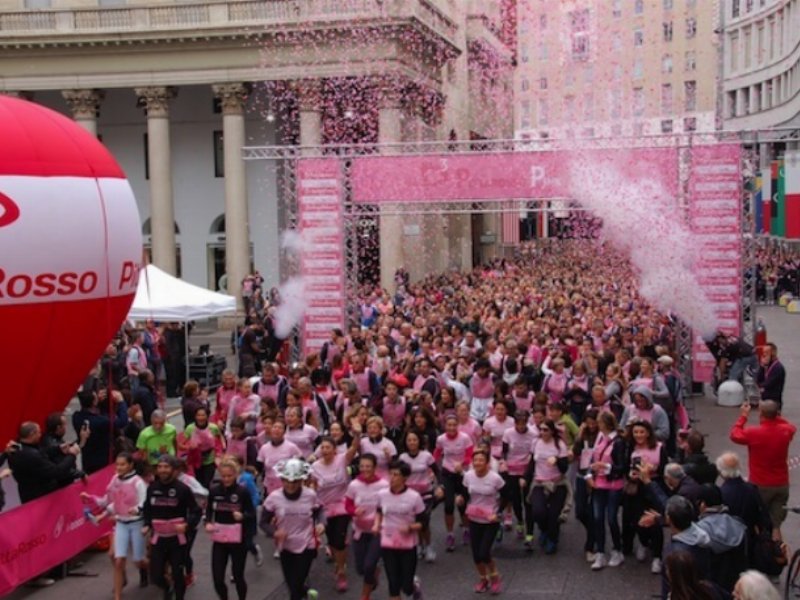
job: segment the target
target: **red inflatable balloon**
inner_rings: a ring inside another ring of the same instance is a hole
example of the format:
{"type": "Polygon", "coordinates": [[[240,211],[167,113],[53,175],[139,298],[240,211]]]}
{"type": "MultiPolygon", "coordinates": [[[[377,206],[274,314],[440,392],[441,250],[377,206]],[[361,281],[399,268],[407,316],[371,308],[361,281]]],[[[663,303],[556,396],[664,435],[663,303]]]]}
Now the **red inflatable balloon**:
{"type": "Polygon", "coordinates": [[[49,413],[63,410],[126,316],[135,294],[142,251],[139,216],[133,194],[121,168],[101,143],[73,121],[40,105],[0,95],[0,385],[3,391],[0,400],[0,448],[16,435],[19,424],[27,419],[42,423],[49,413]]]}

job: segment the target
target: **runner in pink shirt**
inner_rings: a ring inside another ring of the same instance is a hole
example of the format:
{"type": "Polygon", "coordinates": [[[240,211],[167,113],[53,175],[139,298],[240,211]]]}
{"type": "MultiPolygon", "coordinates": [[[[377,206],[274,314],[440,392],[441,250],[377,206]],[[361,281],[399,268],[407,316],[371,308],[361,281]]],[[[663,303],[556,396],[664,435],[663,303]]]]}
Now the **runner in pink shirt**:
{"type": "Polygon", "coordinates": [[[388,466],[397,455],[397,450],[394,444],[389,439],[384,436],[384,424],[382,418],[375,416],[371,416],[367,421],[366,428],[367,436],[360,439],[360,454],[373,454],[377,460],[377,473],[379,477],[388,478],[388,466]]]}
{"type": "Polygon", "coordinates": [[[310,591],[307,582],[312,563],[317,553],[318,539],[324,531],[324,527],[321,523],[322,509],[316,492],[308,487],[303,487],[303,481],[309,476],[310,466],[302,459],[293,458],[280,462],[274,469],[282,484],[282,488],[270,493],[263,504],[262,522],[271,524],[275,528],[274,537],[279,550],[282,570],[289,592],[289,600],[303,600],[308,597],[310,591]]]}
{"type": "Polygon", "coordinates": [[[347,532],[350,519],[345,506],[345,498],[350,480],[348,469],[358,450],[358,442],[354,439],[345,454],[339,454],[334,439],[324,436],[316,452],[319,457],[312,465],[311,470],[312,487],[316,489],[319,500],[325,512],[326,522],[325,530],[327,542],[333,556],[337,591],[346,592],[348,587],[346,572],[347,532]]]}
{"type": "Polygon", "coordinates": [[[529,514],[527,502],[524,501],[520,483],[524,478],[531,459],[531,449],[537,437],[528,423],[530,418],[528,411],[516,411],[514,418],[514,427],[506,430],[503,435],[502,446],[502,461],[500,465],[500,471],[507,483],[504,493],[506,501],[510,504],[517,519],[517,537],[521,539],[529,530],[531,540],[526,540],[526,550],[532,550],[532,535],[533,523],[529,514]]]}
{"type": "Polygon", "coordinates": [[[417,560],[416,547],[419,543],[418,532],[424,527],[425,513],[424,503],[420,494],[406,485],[407,480],[411,473],[409,465],[400,461],[393,461],[390,466],[390,475],[389,488],[378,492],[378,508],[373,532],[380,535],[381,554],[383,559],[388,582],[390,600],[400,600],[401,592],[417,600],[421,600],[422,594],[419,578],[415,576],[417,560]]]}
{"type": "MultiPolygon", "coordinates": [[[[468,403],[464,402],[459,402],[456,406],[456,414],[458,421],[458,430],[468,435],[475,446],[480,440],[483,432],[479,423],[470,416],[470,411],[468,403]]],[[[445,414],[445,423],[447,417],[445,414]]]]}
{"type": "Polygon", "coordinates": [[[474,588],[475,593],[483,593],[489,591],[494,595],[499,594],[502,586],[495,562],[491,555],[491,549],[499,531],[500,517],[501,491],[505,485],[503,478],[489,468],[490,455],[482,451],[476,451],[473,456],[472,469],[465,474],[463,480],[466,496],[460,496],[458,500],[459,504],[466,504],[466,514],[469,519],[470,535],[473,560],[480,577],[479,581],[474,588]]]}
{"type": "MultiPolygon", "coordinates": [[[[437,478],[438,466],[432,454],[423,447],[422,438],[419,433],[410,429],[405,436],[403,444],[407,451],[400,455],[399,460],[409,465],[411,472],[407,482],[408,487],[420,493],[425,504],[428,517],[426,525],[420,532],[421,543],[420,548],[420,553],[428,563],[435,562],[436,554],[431,544],[431,534],[429,524],[429,520],[434,500],[434,483],[437,478]]],[[[443,497],[443,493],[437,488],[438,493],[443,497]]]]}
{"type": "Polygon", "coordinates": [[[509,408],[507,403],[501,399],[494,402],[494,416],[489,417],[484,421],[483,428],[484,433],[490,440],[491,453],[493,458],[498,459],[502,456],[503,436],[506,431],[514,428],[514,422],[513,418],[509,416],[509,408]]]}
{"type": "Polygon", "coordinates": [[[260,399],[258,395],[252,393],[252,388],[248,379],[242,379],[239,381],[237,393],[232,399],[229,407],[226,428],[226,433],[230,433],[230,427],[233,420],[238,417],[242,417],[245,421],[246,425],[245,429],[248,436],[256,435],[256,425],[260,411],[260,399]]]}
{"type": "MultiPolygon", "coordinates": [[[[455,504],[456,495],[463,495],[462,475],[471,462],[474,445],[472,439],[466,434],[458,430],[457,417],[449,416],[445,424],[445,433],[438,437],[434,457],[442,466],[441,480],[444,489],[445,523],[447,532],[446,547],[447,552],[453,552],[455,548],[454,525],[455,504]]],[[[469,536],[464,517],[464,510],[462,506],[459,510],[461,517],[461,525],[464,529],[463,542],[468,544],[469,536]]]]}
{"type": "Polygon", "coordinates": [[[256,461],[264,475],[264,484],[267,495],[282,488],[281,481],[274,468],[279,462],[292,458],[301,458],[302,454],[299,448],[294,444],[285,439],[286,424],[281,420],[276,420],[272,427],[270,441],[263,445],[259,450],[256,461]]]}
{"type": "Polygon", "coordinates": [[[319,431],[314,427],[303,422],[302,411],[300,407],[295,406],[286,409],[285,419],[287,427],[285,435],[286,440],[294,444],[301,451],[303,459],[308,459],[313,454],[316,440],[319,436],[319,431]]]}
{"type": "Polygon", "coordinates": [[[373,530],[377,509],[379,492],[388,488],[389,482],[376,476],[376,456],[369,454],[362,454],[359,461],[359,476],[348,485],[345,500],[345,506],[349,515],[353,517],[353,543],[356,571],[364,580],[361,596],[362,600],[369,599],[371,594],[377,586],[377,566],[381,556],[380,538],[373,530]]]}

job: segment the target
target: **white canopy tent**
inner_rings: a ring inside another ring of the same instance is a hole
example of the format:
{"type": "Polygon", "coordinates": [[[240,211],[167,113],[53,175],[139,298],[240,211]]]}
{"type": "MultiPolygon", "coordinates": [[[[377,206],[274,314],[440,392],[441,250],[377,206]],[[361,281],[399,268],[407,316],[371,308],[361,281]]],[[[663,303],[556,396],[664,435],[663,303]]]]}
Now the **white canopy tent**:
{"type": "Polygon", "coordinates": [[[170,275],[151,264],[140,270],[137,292],[128,316],[128,320],[137,320],[152,319],[162,321],[172,321],[185,322],[235,314],[236,310],[236,301],[235,297],[215,292],[190,284],[170,275]]]}
{"type": "Polygon", "coordinates": [[[215,292],[190,284],[170,275],[151,264],[140,270],[136,295],[128,316],[129,321],[152,319],[157,321],[184,322],[186,346],[186,375],[189,376],[190,368],[188,321],[208,319],[216,317],[235,314],[237,309],[235,297],[215,292]]]}

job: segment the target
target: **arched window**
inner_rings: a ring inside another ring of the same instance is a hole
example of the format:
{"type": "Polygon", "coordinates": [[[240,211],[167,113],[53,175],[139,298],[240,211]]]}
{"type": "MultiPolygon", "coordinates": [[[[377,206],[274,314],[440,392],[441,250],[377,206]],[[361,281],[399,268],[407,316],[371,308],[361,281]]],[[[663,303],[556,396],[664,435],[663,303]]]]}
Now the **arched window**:
{"type": "Polygon", "coordinates": [[[210,229],[210,234],[215,235],[225,235],[226,232],[225,227],[226,222],[225,219],[225,215],[221,213],[212,223],[210,229]]]}

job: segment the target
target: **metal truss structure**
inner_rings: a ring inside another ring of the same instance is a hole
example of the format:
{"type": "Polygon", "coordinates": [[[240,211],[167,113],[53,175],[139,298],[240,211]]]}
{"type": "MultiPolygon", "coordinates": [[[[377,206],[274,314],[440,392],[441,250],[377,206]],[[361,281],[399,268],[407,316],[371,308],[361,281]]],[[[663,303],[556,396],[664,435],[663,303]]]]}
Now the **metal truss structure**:
{"type": "MultiPolygon", "coordinates": [[[[399,203],[378,207],[353,202],[350,175],[353,158],[374,155],[419,155],[527,152],[562,150],[585,150],[637,148],[678,148],[678,206],[686,224],[689,219],[689,183],[692,145],[726,142],[742,144],[744,148],[742,170],[745,180],[742,195],[743,224],[742,239],[742,329],[745,339],[752,341],[756,329],[755,276],[755,242],[753,232],[753,158],[759,143],[771,141],[748,132],[714,132],[708,133],[583,139],[447,141],[312,146],[264,146],[243,148],[244,159],[251,161],[271,161],[276,164],[280,213],[280,221],[285,229],[295,229],[298,222],[297,161],[304,158],[335,158],[339,160],[344,186],[343,202],[344,228],[345,285],[348,302],[347,313],[354,322],[358,320],[359,260],[364,229],[382,215],[446,215],[495,214],[520,209],[531,212],[547,211],[544,203],[555,200],[574,200],[570,198],[513,198],[503,202],[493,200],[399,203]]],[[[692,383],[692,351],[693,331],[687,323],[678,320],[675,330],[678,365],[685,389],[690,391],[692,383]]],[[[299,266],[294,258],[284,252],[281,258],[281,277],[285,279],[297,273],[299,266]]],[[[693,406],[690,402],[689,411],[693,417],[693,406]]]]}

